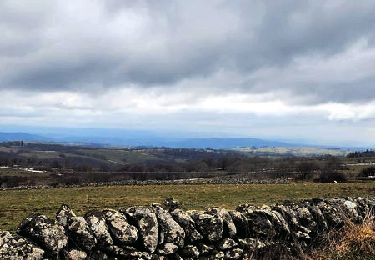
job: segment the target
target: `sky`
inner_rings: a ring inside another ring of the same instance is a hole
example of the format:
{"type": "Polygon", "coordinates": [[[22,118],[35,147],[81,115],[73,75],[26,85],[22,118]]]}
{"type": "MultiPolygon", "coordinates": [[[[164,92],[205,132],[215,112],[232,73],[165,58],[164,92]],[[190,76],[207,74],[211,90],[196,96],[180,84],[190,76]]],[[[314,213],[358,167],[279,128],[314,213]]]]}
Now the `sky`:
{"type": "Polygon", "coordinates": [[[317,0],[308,1],[268,0],[198,1],[77,0],[73,1],[47,0],[1,0],[0,8],[0,126],[77,127],[144,129],[186,136],[227,137],[255,137],[288,140],[302,140],[318,144],[359,145],[375,145],[375,1],[317,0]]]}

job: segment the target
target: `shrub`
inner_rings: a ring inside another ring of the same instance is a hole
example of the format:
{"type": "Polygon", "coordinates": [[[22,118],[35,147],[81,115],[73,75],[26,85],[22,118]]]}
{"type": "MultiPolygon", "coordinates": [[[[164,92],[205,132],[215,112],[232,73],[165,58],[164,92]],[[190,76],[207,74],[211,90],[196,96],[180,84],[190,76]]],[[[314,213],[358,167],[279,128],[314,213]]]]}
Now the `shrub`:
{"type": "Polygon", "coordinates": [[[362,170],[359,175],[361,177],[366,177],[375,175],[375,167],[370,167],[366,168],[362,169],[362,170]]]}
{"type": "Polygon", "coordinates": [[[325,183],[337,181],[338,182],[344,182],[348,179],[347,178],[344,173],[336,171],[322,171],[319,178],[319,181],[325,183]]]}

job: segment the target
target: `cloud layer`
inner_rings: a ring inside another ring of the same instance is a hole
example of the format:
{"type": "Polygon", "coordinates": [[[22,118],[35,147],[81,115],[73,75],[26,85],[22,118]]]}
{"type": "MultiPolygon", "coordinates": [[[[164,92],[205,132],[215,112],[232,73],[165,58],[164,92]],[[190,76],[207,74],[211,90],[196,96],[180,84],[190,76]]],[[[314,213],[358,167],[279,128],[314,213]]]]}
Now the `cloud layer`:
{"type": "MultiPolygon", "coordinates": [[[[154,127],[159,124],[183,126],[202,120],[201,130],[209,132],[220,126],[228,133],[246,134],[249,124],[242,121],[260,122],[260,118],[268,118],[277,125],[280,117],[296,126],[302,117],[306,128],[319,121],[329,129],[342,129],[343,120],[352,126],[360,124],[363,129],[372,129],[370,124],[375,116],[375,1],[356,2],[339,0],[321,1],[182,1],[144,1],[96,0],[63,1],[33,0],[17,1],[5,0],[0,2],[0,70],[1,118],[3,122],[18,122],[56,124],[55,119],[63,124],[82,123],[116,125],[122,120],[130,122],[135,126],[154,127]],[[236,122],[217,124],[226,116],[235,115],[236,122]],[[152,116],[154,124],[149,126],[134,118],[142,118],[149,121],[152,116]],[[104,118],[99,123],[97,116],[104,118]],[[174,118],[169,121],[165,117],[174,118]]],[[[281,135],[289,137],[286,129],[280,126],[281,135]]]]}

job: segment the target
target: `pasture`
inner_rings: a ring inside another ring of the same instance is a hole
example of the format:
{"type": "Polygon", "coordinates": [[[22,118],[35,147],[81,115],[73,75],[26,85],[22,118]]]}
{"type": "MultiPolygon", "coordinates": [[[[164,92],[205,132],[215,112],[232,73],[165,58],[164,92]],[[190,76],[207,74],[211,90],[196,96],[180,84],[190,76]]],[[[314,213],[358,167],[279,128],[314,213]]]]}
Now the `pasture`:
{"type": "Polygon", "coordinates": [[[336,184],[310,183],[270,184],[205,184],[175,185],[133,185],[66,188],[33,189],[21,190],[0,190],[0,229],[7,230],[15,230],[20,221],[31,213],[39,212],[52,217],[63,203],[67,204],[73,208],[76,213],[82,214],[91,209],[106,208],[116,208],[134,205],[145,205],[156,202],[161,202],[167,197],[173,197],[181,202],[184,209],[203,209],[207,207],[223,207],[231,209],[242,203],[248,203],[256,205],[271,204],[288,200],[299,200],[307,198],[320,197],[329,198],[334,197],[357,196],[368,197],[375,196],[375,182],[367,182],[363,183],[340,183],[336,184]]]}

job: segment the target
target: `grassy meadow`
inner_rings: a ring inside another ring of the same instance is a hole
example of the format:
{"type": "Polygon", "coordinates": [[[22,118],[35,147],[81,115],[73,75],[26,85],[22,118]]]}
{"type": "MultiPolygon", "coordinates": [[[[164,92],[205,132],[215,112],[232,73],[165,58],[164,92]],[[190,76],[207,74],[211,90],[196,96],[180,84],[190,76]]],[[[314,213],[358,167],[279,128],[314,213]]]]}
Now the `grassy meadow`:
{"type": "Polygon", "coordinates": [[[332,184],[310,183],[275,184],[216,184],[166,185],[138,185],[89,187],[17,190],[0,190],[0,229],[7,230],[15,230],[20,221],[28,215],[34,212],[39,212],[53,217],[62,203],[70,205],[79,215],[91,209],[102,208],[117,208],[132,205],[145,205],[155,202],[162,202],[165,197],[174,197],[180,201],[185,209],[202,209],[206,207],[221,206],[219,207],[233,208],[242,203],[247,203],[258,205],[281,202],[285,200],[296,200],[315,197],[362,196],[375,196],[375,182],[370,183],[346,183],[332,184]]]}

